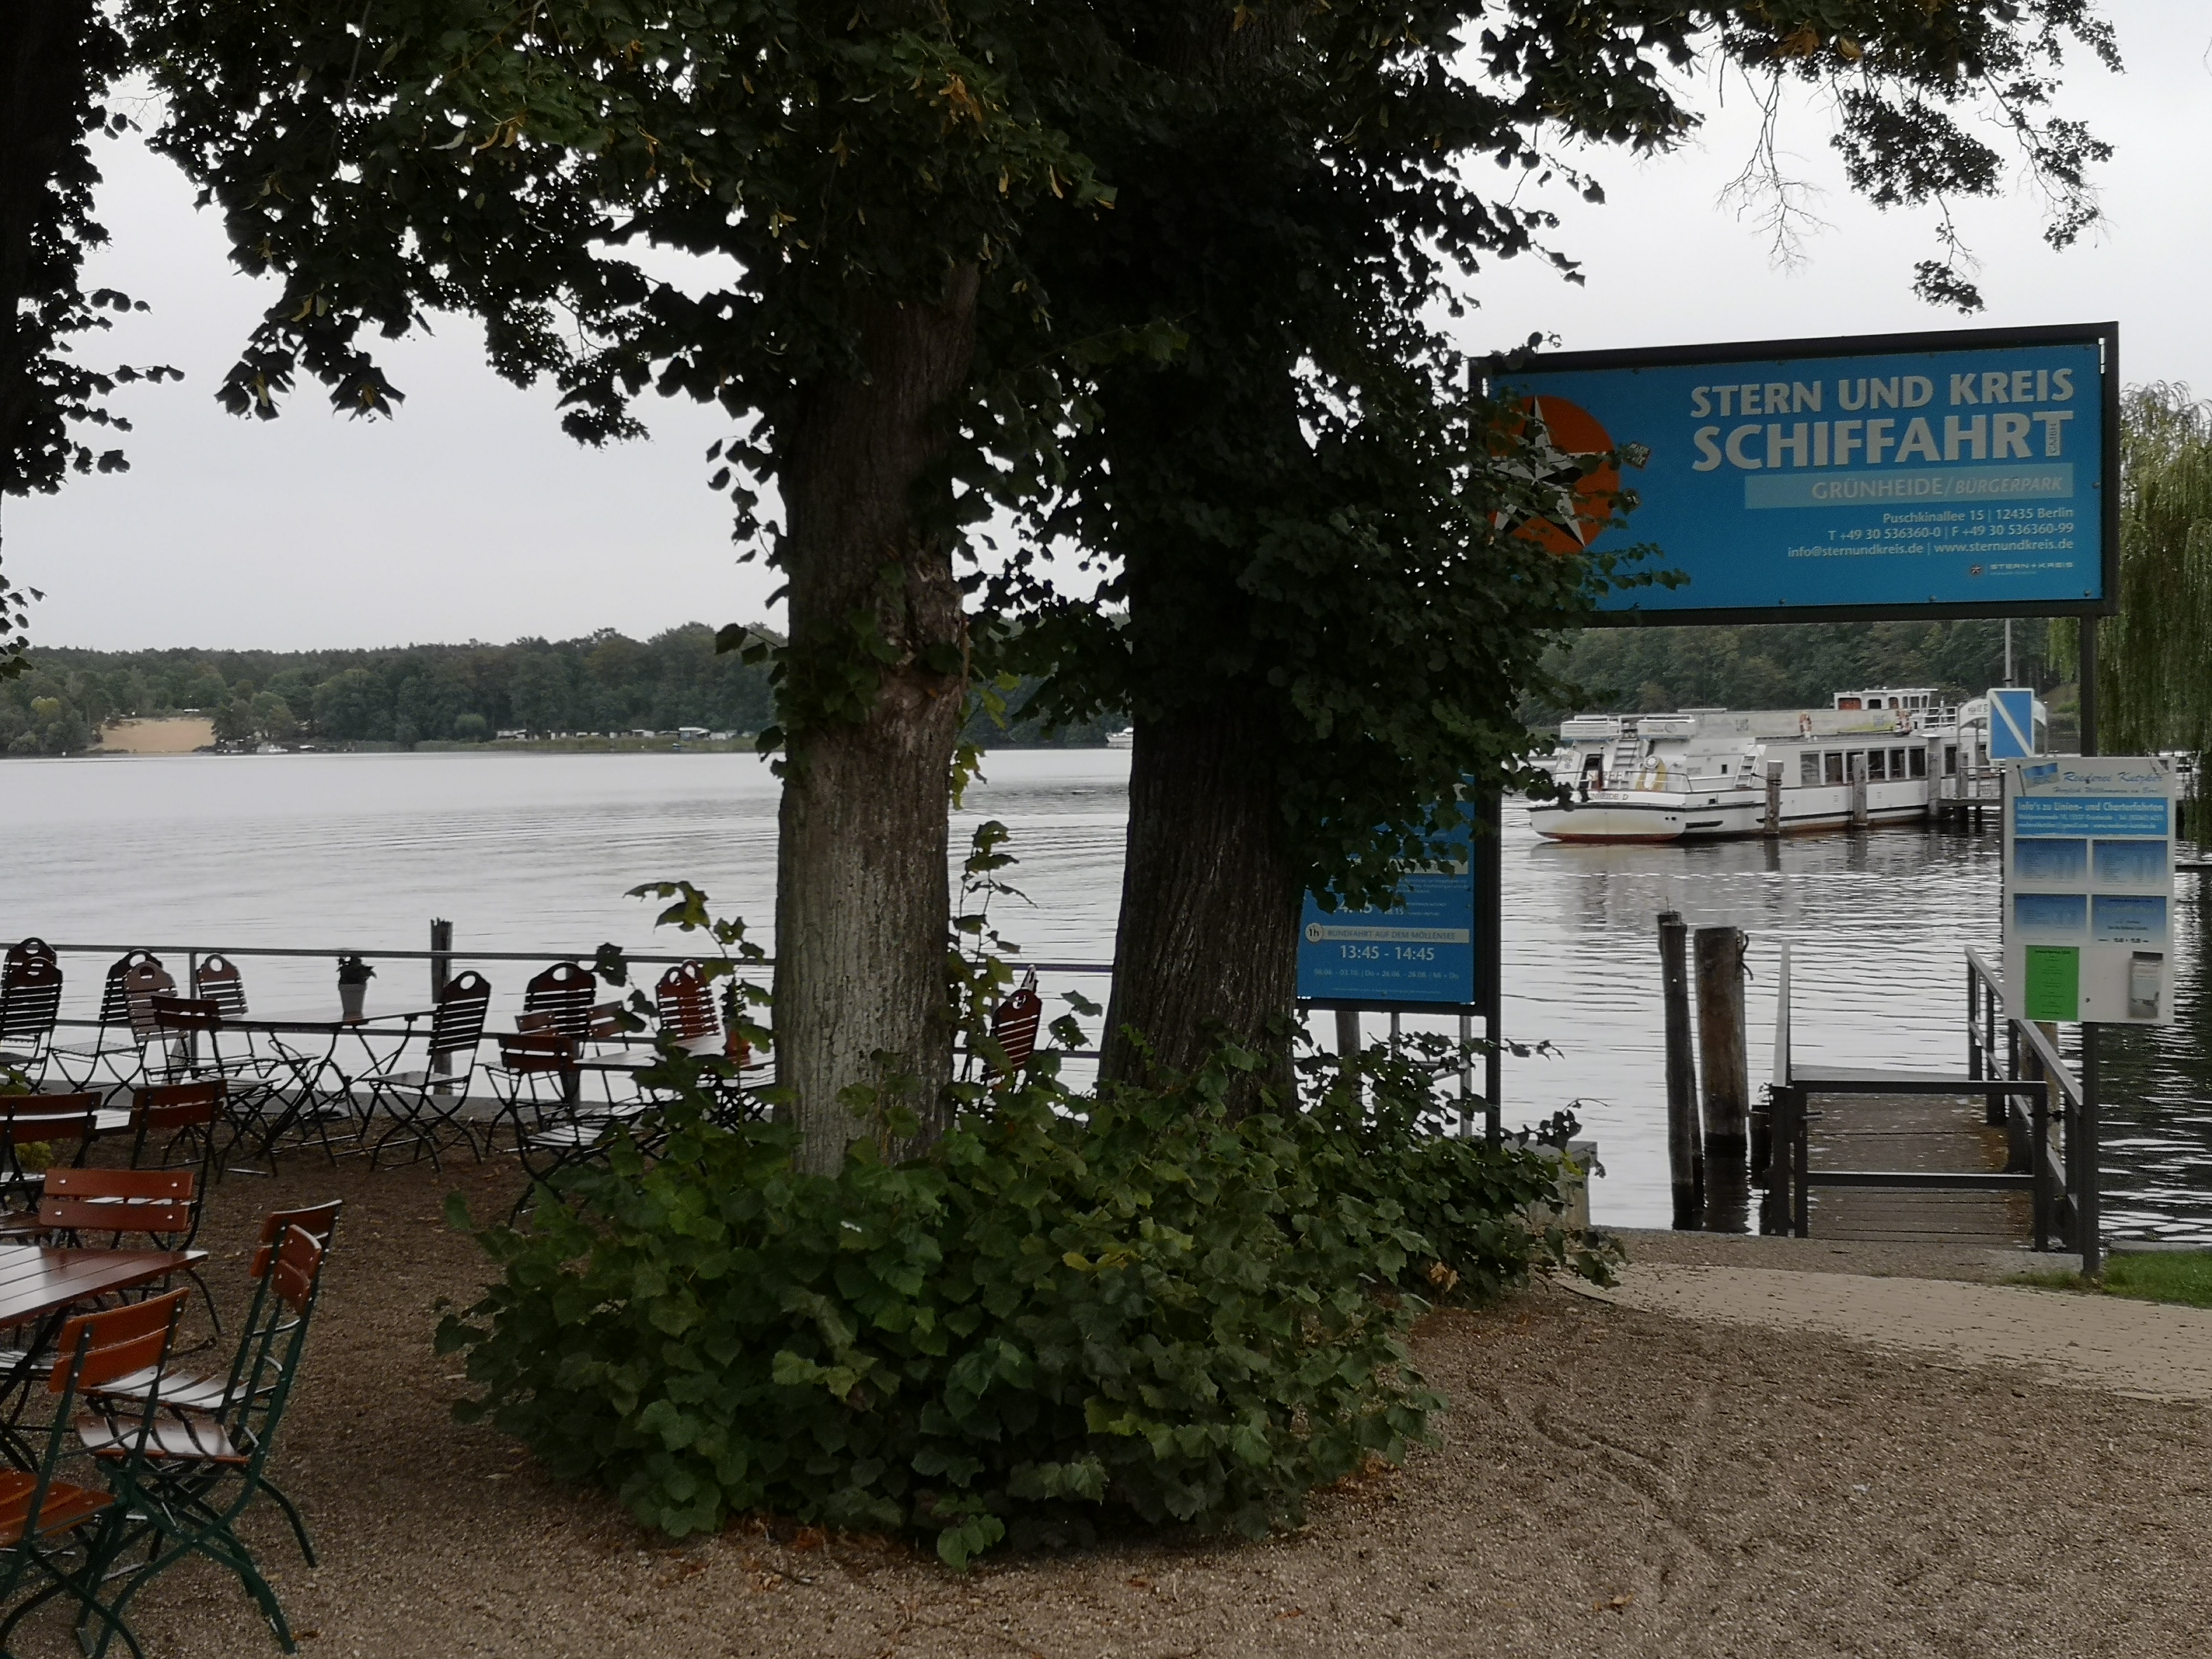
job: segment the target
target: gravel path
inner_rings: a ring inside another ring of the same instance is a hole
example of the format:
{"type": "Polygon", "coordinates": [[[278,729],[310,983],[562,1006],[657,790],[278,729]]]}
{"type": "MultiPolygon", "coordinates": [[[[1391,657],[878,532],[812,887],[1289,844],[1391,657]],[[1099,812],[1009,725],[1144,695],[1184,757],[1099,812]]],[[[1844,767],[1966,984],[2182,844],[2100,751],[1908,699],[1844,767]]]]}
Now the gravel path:
{"type": "Polygon", "coordinates": [[[1588,1292],[1617,1305],[1700,1320],[1774,1329],[1825,1332],[1886,1347],[1923,1350],[1973,1363],[1998,1363],[2031,1368],[2048,1382],[2171,1401],[2212,1401],[2212,1310],[2021,1287],[1940,1280],[1748,1267],[1630,1266],[1616,1290],[1588,1292]]]}
{"type": "MultiPolygon", "coordinates": [[[[441,1195],[458,1185],[485,1211],[512,1195],[501,1170],[378,1175],[308,1160],[272,1182],[233,1176],[217,1193],[208,1231],[218,1287],[240,1277],[253,1217],[273,1203],[347,1197],[302,1398],[286,1428],[280,1475],[308,1511],[326,1565],[305,1570],[270,1515],[253,1528],[310,1654],[403,1659],[498,1654],[520,1659],[694,1659],[694,1656],[1483,1656],[2171,1655],[2198,1650],[2212,1601],[2199,1562],[2212,1522],[2212,1422],[2202,1407],[2038,1386],[2024,1370],[1869,1347],[1817,1328],[1758,1328],[1714,1316],[1711,1291],[1692,1316],[1543,1290],[1492,1313],[1439,1315],[1420,1334],[1419,1360],[1453,1401],[1441,1448],[1318,1498],[1302,1532],[1261,1546],[1159,1540],[1057,1557],[1000,1558],[959,1578],[898,1540],[829,1536],[755,1522],[677,1548],[639,1532],[599,1493],[555,1486],[498,1435],[451,1422],[455,1366],[428,1351],[439,1297],[468,1297],[483,1274],[472,1245],[439,1224],[441,1195]]],[[[152,1592],[139,1623],[149,1655],[197,1659],[275,1652],[232,1582],[195,1568],[152,1592]]],[[[18,1642],[25,1657],[66,1650],[50,1626],[18,1642]]]]}

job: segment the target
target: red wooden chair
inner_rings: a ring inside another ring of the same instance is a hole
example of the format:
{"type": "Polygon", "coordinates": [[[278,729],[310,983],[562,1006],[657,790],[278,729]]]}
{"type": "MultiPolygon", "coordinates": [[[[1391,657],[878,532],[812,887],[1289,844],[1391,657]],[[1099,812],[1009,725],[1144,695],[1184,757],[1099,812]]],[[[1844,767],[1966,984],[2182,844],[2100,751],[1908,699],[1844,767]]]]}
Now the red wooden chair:
{"type": "Polygon", "coordinates": [[[79,1630],[96,1621],[98,1639],[86,1644],[102,1652],[118,1634],[134,1656],[143,1650],[121,1616],[131,1586],[112,1601],[106,1597],[106,1570],[117,1557],[130,1498],[137,1492],[157,1413],[149,1401],[102,1421],[97,1465],[105,1489],[87,1480],[61,1479],[64,1460],[92,1449],[76,1433],[79,1405],[104,1384],[132,1373],[155,1378],[155,1389],[169,1362],[185,1292],[174,1293],[73,1318],[62,1329],[47,1384],[55,1406],[45,1431],[46,1448],[33,1467],[0,1474],[0,1604],[13,1603],[0,1627],[0,1652],[15,1651],[9,1638],[22,1620],[58,1596],[69,1595],[80,1605],[79,1630]]]}
{"type": "MultiPolygon", "coordinates": [[[[157,1383],[161,1406],[176,1413],[198,1413],[221,1419],[257,1389],[264,1403],[275,1379],[255,1374],[257,1332],[265,1332],[271,1271],[280,1258],[280,1247],[295,1233],[303,1233],[325,1255],[343,1204],[334,1200],[314,1206],[271,1212],[264,1218],[248,1273],[255,1291],[244,1332],[228,1372],[172,1374],[163,1377],[150,1369],[107,1382],[96,1390],[97,1403],[105,1410],[143,1401],[157,1383]]],[[[285,1513],[308,1565],[318,1564],[303,1519],[291,1499],[264,1475],[257,1482],[285,1513]]]]}

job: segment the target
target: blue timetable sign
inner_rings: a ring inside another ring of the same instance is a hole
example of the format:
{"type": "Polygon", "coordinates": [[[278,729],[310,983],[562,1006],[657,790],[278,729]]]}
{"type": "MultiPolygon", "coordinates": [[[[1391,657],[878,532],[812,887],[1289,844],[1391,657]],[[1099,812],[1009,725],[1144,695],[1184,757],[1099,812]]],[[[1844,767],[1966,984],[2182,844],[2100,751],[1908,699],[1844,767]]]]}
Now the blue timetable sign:
{"type": "Polygon", "coordinates": [[[1567,456],[1636,445],[1649,452],[1645,465],[1620,473],[1619,487],[1638,498],[1626,528],[1604,528],[1601,501],[1574,526],[1534,524],[1525,532],[1559,551],[1656,544],[1661,556],[1644,568],[1683,573],[1685,586],[1616,588],[1598,601],[1613,619],[1674,622],[1926,615],[2104,614],[2111,611],[2117,547],[2117,326],[2103,325],[1538,356],[1491,373],[1492,392],[1521,398],[1567,456]]]}
{"type": "Polygon", "coordinates": [[[1457,837],[1458,857],[1449,870],[1410,873],[1400,883],[1401,908],[1323,911],[1310,893],[1305,900],[1299,935],[1297,994],[1299,1000],[1376,1008],[1395,1006],[1467,1006],[1476,1002],[1476,873],[1465,831],[1457,837]]]}

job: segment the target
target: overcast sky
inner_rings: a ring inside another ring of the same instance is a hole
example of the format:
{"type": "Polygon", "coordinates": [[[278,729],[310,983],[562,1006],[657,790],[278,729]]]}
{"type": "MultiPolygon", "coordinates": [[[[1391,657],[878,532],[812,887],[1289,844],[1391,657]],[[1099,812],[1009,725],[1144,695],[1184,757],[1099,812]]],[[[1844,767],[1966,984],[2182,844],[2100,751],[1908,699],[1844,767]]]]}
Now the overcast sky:
{"type": "MultiPolygon", "coordinates": [[[[483,367],[478,330],[453,320],[435,337],[385,347],[387,372],[409,397],[397,421],[370,422],[332,416],[319,387],[297,394],[277,422],[237,422],[211,396],[266,300],[266,289],[229,272],[220,229],[174,169],[126,141],[104,148],[100,216],[115,239],[88,275],[152,304],[91,348],[125,362],[176,363],[185,381],[126,390],[116,402],[134,421],[129,473],[72,480],[58,496],[5,503],[9,574],[47,593],[32,624],[42,643],[111,648],[182,646],[290,648],[577,635],[608,625],[640,636],[689,619],[714,623],[768,616],[769,572],[734,564],[726,501],[707,490],[703,449],[728,429],[718,413],[656,400],[647,410],[652,440],[592,452],[560,435],[550,392],[514,389],[483,367]]],[[[1557,245],[1584,263],[1588,285],[1575,289],[1528,260],[1488,270],[1470,291],[1480,307],[1458,326],[1468,346],[1492,349],[1544,331],[1567,349],[2118,319],[2124,380],[2177,380],[2212,393],[2212,197],[2202,169],[2212,149],[2212,8],[2203,0],[2107,0],[2128,70],[2116,78],[2086,61],[2073,64],[2069,105],[2118,149],[2099,176],[2107,223],[2074,250],[2055,253],[2040,241],[2041,204],[2027,191],[1960,210],[1989,310],[1972,320],[1926,307],[1910,294],[1911,265],[1932,252],[1928,216],[1878,213],[1850,197],[1828,147],[1826,113],[1800,104],[1786,118],[1782,141],[1823,222],[1793,268],[1777,266],[1763,228],[1724,205],[1723,189],[1750,153],[1756,126],[1744,86],[1698,86],[1712,119],[1696,147],[1660,161],[1591,157],[1609,192],[1603,208],[1567,200],[1557,245]]]]}

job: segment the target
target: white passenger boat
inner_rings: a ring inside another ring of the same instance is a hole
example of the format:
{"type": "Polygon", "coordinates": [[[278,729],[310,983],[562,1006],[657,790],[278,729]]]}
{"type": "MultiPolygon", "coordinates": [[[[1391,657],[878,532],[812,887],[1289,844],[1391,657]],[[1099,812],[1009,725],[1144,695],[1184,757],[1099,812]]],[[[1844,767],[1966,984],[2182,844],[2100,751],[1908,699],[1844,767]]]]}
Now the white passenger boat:
{"type": "MultiPolygon", "coordinates": [[[[1827,709],[1763,711],[1692,708],[1669,714],[1577,717],[1561,725],[1559,744],[1546,763],[1557,799],[1532,805],[1530,823],[1541,836],[1560,842],[1662,842],[1749,836],[1767,832],[1771,814],[1784,833],[1924,819],[1943,801],[1993,799],[1996,778],[1989,762],[1990,704],[1986,697],[1947,707],[1933,688],[1883,688],[1837,694],[1827,709]]],[[[2046,710],[2035,702],[2033,749],[2045,749],[2046,710]]]]}

